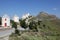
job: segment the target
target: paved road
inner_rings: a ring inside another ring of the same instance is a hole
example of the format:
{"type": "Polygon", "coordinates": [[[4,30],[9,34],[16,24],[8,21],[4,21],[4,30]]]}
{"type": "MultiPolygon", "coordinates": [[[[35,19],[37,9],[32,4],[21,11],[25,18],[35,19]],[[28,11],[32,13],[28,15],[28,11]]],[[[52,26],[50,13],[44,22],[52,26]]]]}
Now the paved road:
{"type": "Polygon", "coordinates": [[[8,40],[9,38],[9,34],[10,36],[13,31],[14,33],[14,29],[12,28],[7,28],[3,29],[5,28],[0,28],[0,40],[8,40]]]}
{"type": "Polygon", "coordinates": [[[0,37],[5,37],[3,36],[9,35],[15,30],[11,28],[7,28],[5,29],[0,29],[0,37]]]}

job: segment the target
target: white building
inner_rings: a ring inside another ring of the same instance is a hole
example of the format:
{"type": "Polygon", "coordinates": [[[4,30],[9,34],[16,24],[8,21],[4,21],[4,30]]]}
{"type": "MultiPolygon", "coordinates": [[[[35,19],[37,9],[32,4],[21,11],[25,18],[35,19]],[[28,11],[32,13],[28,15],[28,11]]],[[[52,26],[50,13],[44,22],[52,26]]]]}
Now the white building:
{"type": "Polygon", "coordinates": [[[2,18],[2,27],[6,28],[10,27],[10,19],[8,15],[4,15],[2,18]]]}
{"type": "Polygon", "coordinates": [[[14,22],[20,23],[19,22],[19,17],[16,15],[15,14],[13,18],[14,22]]]}
{"type": "Polygon", "coordinates": [[[29,13],[24,15],[23,14],[22,19],[24,19],[29,18],[27,17],[31,15],[29,13]]]}

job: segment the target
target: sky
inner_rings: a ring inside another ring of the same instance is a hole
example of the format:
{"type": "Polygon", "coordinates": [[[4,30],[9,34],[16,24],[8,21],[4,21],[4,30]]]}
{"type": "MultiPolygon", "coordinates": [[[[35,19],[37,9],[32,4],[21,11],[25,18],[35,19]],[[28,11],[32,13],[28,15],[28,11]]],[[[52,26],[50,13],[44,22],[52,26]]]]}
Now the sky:
{"type": "Polygon", "coordinates": [[[21,18],[23,14],[30,13],[30,14],[35,16],[39,14],[39,12],[44,11],[49,13],[50,14],[56,15],[56,16],[60,18],[60,0],[0,0],[0,16],[3,16],[5,14],[10,15],[8,16],[12,17],[16,14],[17,15],[21,18]]]}

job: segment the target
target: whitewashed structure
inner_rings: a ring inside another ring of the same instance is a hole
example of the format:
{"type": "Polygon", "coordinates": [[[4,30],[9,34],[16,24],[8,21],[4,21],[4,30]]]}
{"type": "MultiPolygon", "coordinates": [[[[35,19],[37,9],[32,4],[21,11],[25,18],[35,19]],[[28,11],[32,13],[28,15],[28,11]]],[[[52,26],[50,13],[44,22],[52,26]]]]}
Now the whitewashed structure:
{"type": "Polygon", "coordinates": [[[27,19],[25,20],[26,24],[30,25],[29,24],[30,22],[29,21],[33,16],[28,13],[22,16],[22,20],[27,19]]]}
{"type": "Polygon", "coordinates": [[[15,14],[13,18],[14,22],[20,23],[19,22],[19,17],[16,15],[15,14]]]}
{"type": "Polygon", "coordinates": [[[28,14],[24,14],[22,17],[22,19],[26,19],[29,15],[30,16],[29,12],[28,14]]]}
{"type": "Polygon", "coordinates": [[[10,24],[10,20],[9,16],[5,14],[2,18],[2,27],[6,28],[11,27],[10,24]]]}
{"type": "MultiPolygon", "coordinates": [[[[11,28],[10,17],[8,15],[5,14],[2,18],[2,27],[4,27],[4,28],[9,28],[10,27],[11,28]]],[[[22,16],[22,19],[26,19],[26,21],[25,22],[28,23],[29,18],[28,18],[31,15],[28,13],[22,16]],[[26,18],[27,18],[27,19],[26,18]]],[[[19,26],[21,24],[19,23],[19,17],[17,15],[14,15],[13,20],[14,22],[17,22],[19,26]]]]}

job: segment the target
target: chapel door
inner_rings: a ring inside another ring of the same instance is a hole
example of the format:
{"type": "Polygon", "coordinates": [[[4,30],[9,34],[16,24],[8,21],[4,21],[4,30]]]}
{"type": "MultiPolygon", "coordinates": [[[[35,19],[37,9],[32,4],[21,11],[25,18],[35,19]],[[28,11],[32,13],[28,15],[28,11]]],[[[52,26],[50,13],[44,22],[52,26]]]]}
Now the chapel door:
{"type": "Polygon", "coordinates": [[[5,27],[7,27],[7,23],[5,23],[5,27]]]}
{"type": "MultiPolygon", "coordinates": [[[[6,28],[7,24],[7,23],[4,24],[6,28]]],[[[7,19],[5,17],[5,23],[7,19]]]]}

